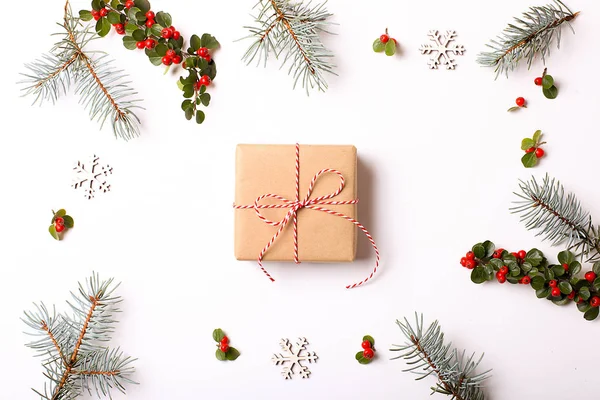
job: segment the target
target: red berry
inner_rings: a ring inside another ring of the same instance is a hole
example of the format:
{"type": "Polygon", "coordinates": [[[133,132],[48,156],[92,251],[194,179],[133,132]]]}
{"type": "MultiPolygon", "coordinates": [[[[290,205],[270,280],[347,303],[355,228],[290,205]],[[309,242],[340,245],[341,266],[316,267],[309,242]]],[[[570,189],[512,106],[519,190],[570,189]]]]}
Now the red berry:
{"type": "Polygon", "coordinates": [[[524,250],[520,250],[518,253],[518,257],[521,259],[524,259],[526,256],[526,252],[524,250]]]}
{"type": "Polygon", "coordinates": [[[534,81],[535,85],[540,86],[542,86],[543,78],[541,77],[536,77],[534,81]]]}
{"type": "Polygon", "coordinates": [[[530,153],[534,152],[536,149],[535,147],[531,147],[526,150],[524,151],[529,154],[530,153]]]}
{"type": "Polygon", "coordinates": [[[136,43],[136,47],[139,49],[144,49],[146,46],[146,41],[140,41],[136,43]]]}
{"type": "Polygon", "coordinates": [[[172,39],[177,40],[179,40],[181,36],[180,32],[178,31],[174,31],[172,37],[172,39]]]}
{"type": "Polygon", "coordinates": [[[209,76],[207,75],[203,75],[200,79],[199,81],[201,85],[208,86],[211,84],[211,80],[209,76]]]}
{"type": "Polygon", "coordinates": [[[551,291],[551,295],[554,297],[559,297],[561,294],[561,292],[559,288],[557,287],[553,287],[551,291]]]}
{"type": "Polygon", "coordinates": [[[206,47],[202,47],[198,49],[196,53],[197,53],[197,55],[204,58],[205,57],[209,55],[208,49],[206,47]]]}
{"type": "Polygon", "coordinates": [[[502,256],[502,252],[503,254],[504,249],[501,248],[496,250],[495,251],[493,255],[493,258],[500,259],[502,256]]]}
{"type": "Polygon", "coordinates": [[[386,43],[388,42],[390,38],[387,34],[384,34],[380,36],[380,41],[385,44],[386,43]]]}
{"type": "Polygon", "coordinates": [[[506,282],[506,275],[502,274],[498,272],[496,273],[497,281],[502,284],[506,282]]]}
{"type": "Polygon", "coordinates": [[[116,23],[118,24],[114,24],[115,29],[118,31],[124,30],[124,25],[121,23],[116,23]]]}
{"type": "Polygon", "coordinates": [[[373,349],[369,348],[363,351],[363,357],[367,359],[372,359],[374,357],[374,353],[373,349]]]}
{"type": "Polygon", "coordinates": [[[474,252],[470,251],[466,253],[466,258],[469,260],[474,260],[475,258],[474,252]]]}
{"type": "Polygon", "coordinates": [[[146,27],[150,28],[155,24],[155,20],[152,19],[148,19],[145,23],[146,27]]]}
{"type": "Polygon", "coordinates": [[[148,49],[153,49],[156,45],[156,41],[153,39],[148,38],[144,43],[145,43],[145,47],[148,49]]]}
{"type": "Polygon", "coordinates": [[[60,233],[61,232],[65,230],[65,226],[63,225],[55,224],[55,228],[56,232],[60,233]]]}
{"type": "Polygon", "coordinates": [[[364,340],[361,345],[363,349],[371,349],[371,345],[370,341],[366,340],[364,340]]]}
{"type": "Polygon", "coordinates": [[[170,49],[169,48],[166,52],[166,56],[172,59],[174,57],[177,55],[175,51],[176,50],[170,49]]]}
{"type": "Polygon", "coordinates": [[[172,58],[165,56],[163,57],[162,58],[162,63],[167,66],[171,65],[173,61],[172,58]]]}
{"type": "Polygon", "coordinates": [[[99,12],[95,10],[91,10],[91,15],[94,17],[99,16],[99,12]]]}
{"type": "Polygon", "coordinates": [[[179,64],[183,61],[182,60],[181,56],[177,55],[176,54],[173,58],[173,63],[175,64],[179,64]]]}
{"type": "Polygon", "coordinates": [[[466,263],[465,267],[469,269],[473,269],[477,266],[477,262],[474,260],[467,260],[466,263]]]}
{"type": "Polygon", "coordinates": [[[225,344],[229,344],[229,340],[227,336],[223,336],[223,337],[220,343],[221,345],[225,344]]]}
{"type": "Polygon", "coordinates": [[[125,4],[125,8],[129,9],[133,7],[135,5],[134,1],[128,0],[125,4]]]}
{"type": "Polygon", "coordinates": [[[220,346],[220,350],[226,353],[229,349],[229,348],[228,344],[221,344],[220,346]]]}
{"type": "Polygon", "coordinates": [[[203,57],[203,59],[210,63],[211,61],[211,57],[209,53],[207,56],[203,57]]]}
{"type": "Polygon", "coordinates": [[[518,97],[516,100],[516,105],[519,107],[524,107],[525,103],[525,99],[522,97],[518,97]]]}
{"type": "Polygon", "coordinates": [[[97,14],[93,16],[94,20],[98,21],[101,17],[99,14],[97,14]]]}
{"type": "Polygon", "coordinates": [[[155,13],[152,11],[148,11],[145,15],[147,19],[154,19],[155,17],[155,13]]]}
{"type": "Polygon", "coordinates": [[[600,305],[600,297],[596,296],[593,296],[590,300],[590,305],[593,307],[599,307],[600,305]]]}
{"type": "Polygon", "coordinates": [[[570,270],[569,269],[569,265],[565,263],[566,264],[562,264],[563,269],[566,271],[570,270]]]}
{"type": "Polygon", "coordinates": [[[551,280],[548,282],[549,286],[553,288],[557,287],[557,283],[558,284],[556,280],[552,279],[554,280],[551,280]]]}
{"type": "Polygon", "coordinates": [[[584,276],[587,281],[591,283],[593,283],[597,276],[593,271],[588,271],[584,276]]]}
{"type": "Polygon", "coordinates": [[[172,37],[172,33],[170,29],[168,28],[164,28],[161,32],[161,36],[166,39],[168,39],[172,37]]]}
{"type": "Polygon", "coordinates": [[[58,217],[56,218],[55,219],[55,224],[60,225],[64,225],[64,219],[62,217],[58,217]]]}
{"type": "Polygon", "coordinates": [[[460,261],[460,264],[464,267],[466,267],[467,260],[466,257],[462,257],[460,261]]]}
{"type": "Polygon", "coordinates": [[[575,291],[572,291],[567,297],[572,300],[574,299],[575,295],[575,291]]]}
{"type": "Polygon", "coordinates": [[[504,275],[506,275],[508,272],[509,271],[507,266],[502,266],[499,270],[500,273],[504,275]]]}
{"type": "Polygon", "coordinates": [[[535,151],[535,156],[538,158],[540,158],[544,156],[545,152],[542,148],[537,148],[535,151]]]}
{"type": "Polygon", "coordinates": [[[515,257],[515,258],[519,258],[519,256],[517,252],[511,252],[511,255],[515,257]]]}
{"type": "Polygon", "coordinates": [[[525,276],[521,279],[521,283],[524,284],[530,284],[531,282],[531,278],[529,276],[525,276]]]}
{"type": "Polygon", "coordinates": [[[103,9],[100,9],[99,13],[101,17],[103,17],[107,16],[108,12],[109,11],[105,8],[101,8],[103,9]]]}

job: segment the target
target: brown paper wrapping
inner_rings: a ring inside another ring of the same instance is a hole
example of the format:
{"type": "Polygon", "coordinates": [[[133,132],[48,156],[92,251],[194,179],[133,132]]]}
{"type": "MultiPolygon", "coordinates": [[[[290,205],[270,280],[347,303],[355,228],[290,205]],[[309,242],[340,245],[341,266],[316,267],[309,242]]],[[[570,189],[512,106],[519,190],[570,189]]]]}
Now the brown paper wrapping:
{"type": "MultiPolygon", "coordinates": [[[[238,145],[236,153],[236,172],[235,205],[252,205],[258,196],[269,193],[279,195],[291,200],[295,200],[295,145],[238,145]]],[[[299,260],[311,262],[349,262],[355,260],[356,250],[357,230],[354,224],[340,217],[309,209],[299,209],[298,214],[298,232],[299,260]]],[[[336,169],[342,173],[345,179],[345,189],[330,201],[352,200],[357,198],[357,149],[351,145],[300,145],[300,200],[304,199],[313,176],[319,171],[326,168],[336,169]]],[[[256,260],[259,254],[278,229],[260,220],[253,209],[235,209],[235,234],[234,245],[235,257],[239,260],[256,260]]],[[[290,222],[262,259],[273,261],[293,261],[293,226],[290,222]]],[[[324,174],[318,180],[312,193],[311,198],[333,193],[339,188],[339,177],[335,174],[324,174]]],[[[357,205],[328,205],[323,207],[343,213],[352,218],[357,218],[357,205]]],[[[263,209],[261,214],[273,221],[280,221],[290,209],[263,209]]],[[[275,203],[276,199],[264,199],[262,204],[275,203]]]]}

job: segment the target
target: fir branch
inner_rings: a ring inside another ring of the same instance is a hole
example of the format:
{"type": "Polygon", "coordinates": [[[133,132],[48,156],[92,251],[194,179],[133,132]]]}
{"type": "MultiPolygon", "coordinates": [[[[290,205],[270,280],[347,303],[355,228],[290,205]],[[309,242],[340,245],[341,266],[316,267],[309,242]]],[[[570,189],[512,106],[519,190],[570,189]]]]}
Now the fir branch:
{"type": "Polygon", "coordinates": [[[546,57],[550,55],[550,47],[555,38],[560,49],[561,29],[564,24],[568,24],[578,16],[579,12],[573,13],[561,0],[554,0],[553,4],[530,7],[529,11],[523,13],[523,18],[515,18],[516,24],[510,24],[498,38],[487,45],[493,51],[480,53],[477,62],[484,66],[495,67],[496,77],[502,73],[507,74],[515,69],[521,59],[526,59],[529,69],[536,55],[539,54],[545,64],[546,57]]]}
{"type": "Polygon", "coordinates": [[[544,236],[543,239],[551,241],[553,246],[561,245],[566,242],[567,249],[576,251],[578,256],[587,257],[589,261],[598,260],[600,253],[600,237],[597,229],[593,226],[591,217],[588,212],[583,210],[578,199],[571,193],[565,196],[565,189],[559,181],[546,175],[541,186],[534,177],[528,182],[519,181],[521,193],[515,193],[521,200],[515,202],[516,206],[509,209],[514,213],[521,214],[520,220],[525,223],[527,230],[540,230],[535,236],[544,236]]]}
{"type": "Polygon", "coordinates": [[[25,312],[24,322],[35,332],[31,333],[42,338],[27,345],[45,356],[43,363],[44,374],[49,380],[42,391],[34,391],[44,400],[58,400],[75,399],[86,389],[90,394],[93,387],[98,396],[102,395],[110,397],[110,391],[113,387],[125,392],[124,383],[135,383],[128,377],[135,371],[131,365],[134,360],[129,357],[125,357],[119,349],[109,349],[96,343],[109,340],[114,322],[113,313],[119,310],[115,307],[122,299],[111,295],[118,285],[112,285],[113,280],[101,281],[96,273],[88,280],[85,288],[80,284],[78,294],[71,293],[75,301],[70,305],[74,312],[73,316],[51,314],[43,304],[35,306],[36,312],[25,312]]]}
{"type": "Polygon", "coordinates": [[[264,60],[265,66],[271,51],[277,59],[284,53],[282,66],[290,62],[289,72],[294,80],[294,89],[300,80],[308,95],[310,89],[316,88],[320,91],[325,91],[328,87],[324,74],[333,72],[334,66],[330,60],[334,55],[324,45],[318,35],[323,32],[328,33],[327,28],[330,24],[327,20],[332,14],[327,11],[325,7],[326,2],[312,6],[310,2],[304,4],[287,0],[260,0],[256,6],[260,10],[255,19],[256,27],[245,26],[252,33],[247,37],[255,40],[243,56],[243,60],[249,65],[257,57],[257,64],[264,60]]]}
{"type": "Polygon", "coordinates": [[[404,358],[410,367],[403,372],[410,372],[420,375],[417,381],[431,375],[435,375],[438,379],[436,386],[431,388],[433,392],[447,395],[456,400],[484,400],[484,395],[482,389],[483,382],[489,377],[489,371],[477,374],[475,371],[482,359],[483,355],[475,362],[474,354],[465,359],[465,352],[459,353],[457,349],[453,349],[451,343],[444,344],[444,335],[437,320],[424,331],[423,326],[423,315],[419,317],[415,312],[416,324],[414,329],[405,317],[403,322],[397,320],[396,322],[408,340],[404,345],[395,345],[390,351],[399,351],[403,353],[392,359],[404,358]]]}
{"type": "Polygon", "coordinates": [[[22,89],[25,95],[35,96],[34,103],[49,101],[55,103],[57,99],[68,91],[72,83],[75,83],[75,92],[81,96],[80,102],[87,109],[92,120],[96,119],[103,127],[105,120],[110,119],[115,136],[127,140],[139,135],[139,119],[132,110],[140,107],[136,104],[141,100],[133,98],[137,94],[125,80],[126,76],[121,70],[115,70],[112,66],[112,62],[105,53],[89,52],[84,50],[85,46],[97,37],[90,27],[83,28],[78,17],[74,17],[68,0],[64,8],[63,23],[58,25],[65,31],[57,34],[61,39],[54,46],[48,54],[30,64],[25,65],[29,72],[22,74],[26,79],[21,82],[25,85],[22,89]]]}

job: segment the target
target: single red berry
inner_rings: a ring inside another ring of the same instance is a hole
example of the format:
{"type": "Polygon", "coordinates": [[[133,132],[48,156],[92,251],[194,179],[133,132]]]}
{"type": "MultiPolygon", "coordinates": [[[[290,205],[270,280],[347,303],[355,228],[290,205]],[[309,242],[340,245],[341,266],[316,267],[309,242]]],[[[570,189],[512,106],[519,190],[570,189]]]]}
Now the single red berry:
{"type": "Polygon", "coordinates": [[[220,350],[226,353],[229,349],[229,345],[227,344],[221,344],[220,346],[220,350]]]}
{"type": "Polygon", "coordinates": [[[543,78],[541,77],[536,77],[534,81],[535,85],[540,86],[542,86],[543,78]]]}
{"type": "Polygon", "coordinates": [[[380,41],[385,44],[386,43],[388,42],[390,38],[387,34],[384,34],[380,36],[380,41]]]}
{"type": "Polygon", "coordinates": [[[575,291],[572,291],[567,297],[572,300],[574,299],[575,295],[575,291]]]}
{"type": "Polygon", "coordinates": [[[91,15],[94,17],[99,16],[99,12],[95,10],[91,10],[91,15]]]}
{"type": "Polygon", "coordinates": [[[166,39],[168,39],[172,37],[172,33],[170,29],[166,28],[164,28],[161,32],[161,36],[166,39]]]}
{"type": "Polygon", "coordinates": [[[475,258],[474,252],[470,251],[466,253],[466,258],[469,260],[474,260],[475,258]]]}
{"type": "Polygon", "coordinates": [[[176,64],[180,64],[182,61],[182,57],[178,55],[175,55],[173,58],[173,63],[176,64]]]}
{"type": "Polygon", "coordinates": [[[170,58],[172,58],[176,55],[177,55],[175,51],[176,50],[170,49],[169,48],[166,52],[166,56],[170,58]]]}
{"type": "Polygon", "coordinates": [[[530,284],[531,282],[531,278],[529,276],[525,276],[521,279],[521,283],[524,284],[530,284]]]}
{"type": "Polygon", "coordinates": [[[129,9],[133,7],[135,5],[134,1],[128,0],[125,4],[125,8],[129,9]]]}
{"type": "Polygon", "coordinates": [[[197,55],[204,58],[205,57],[208,55],[209,55],[208,49],[206,47],[202,47],[198,49],[196,53],[197,53],[197,55]]]}
{"type": "Polygon", "coordinates": [[[540,158],[544,156],[545,152],[542,148],[538,148],[535,150],[535,154],[537,158],[540,158]]]}
{"type": "Polygon", "coordinates": [[[464,267],[466,267],[467,260],[466,257],[462,257],[460,261],[460,264],[464,267]]]}
{"type": "Polygon", "coordinates": [[[597,276],[593,271],[588,271],[584,276],[587,281],[591,283],[593,283],[597,276]]]}
{"type": "Polygon", "coordinates": [[[176,29],[173,25],[167,28],[171,31],[172,35],[176,30],[176,29]]]}
{"type": "Polygon", "coordinates": [[[368,349],[364,349],[363,353],[363,357],[367,359],[372,359],[374,357],[374,353],[373,349],[369,348],[368,349]]]}
{"type": "Polygon", "coordinates": [[[561,292],[559,288],[557,287],[553,287],[551,291],[551,295],[554,297],[559,297],[561,294],[561,292]]]}
{"type": "Polygon", "coordinates": [[[466,263],[465,267],[469,269],[473,269],[477,266],[477,262],[474,260],[467,260],[466,263]]]}
{"type": "Polygon", "coordinates": [[[502,266],[499,270],[499,271],[501,274],[506,275],[509,271],[507,266],[502,266]]]}
{"type": "Polygon", "coordinates": [[[155,13],[152,11],[148,11],[145,15],[147,19],[154,19],[155,17],[155,13]]]}
{"type": "Polygon", "coordinates": [[[518,107],[524,107],[525,103],[525,99],[522,97],[518,97],[515,102],[518,107]]]}
{"type": "Polygon", "coordinates": [[[562,265],[563,269],[566,271],[570,270],[569,269],[569,265],[565,263],[563,264],[562,265]]]}
{"type": "Polygon", "coordinates": [[[221,345],[225,344],[229,344],[229,340],[227,336],[223,336],[223,337],[220,343],[221,345]]]}
{"type": "Polygon", "coordinates": [[[551,280],[548,282],[549,286],[553,288],[557,287],[557,283],[558,284],[556,280],[552,279],[554,280],[551,280]]]}
{"type": "Polygon", "coordinates": [[[173,61],[172,58],[165,56],[163,57],[162,58],[162,63],[167,66],[171,65],[173,61]]]}
{"type": "Polygon", "coordinates": [[[136,43],[136,47],[139,49],[144,49],[146,46],[146,41],[140,41],[136,43]]]}
{"type": "Polygon", "coordinates": [[[590,305],[593,307],[599,307],[600,305],[600,297],[596,296],[593,296],[590,300],[590,305]]]}
{"type": "Polygon", "coordinates": [[[518,253],[518,257],[521,259],[525,259],[526,255],[526,251],[522,250],[521,249],[518,253]]]}
{"type": "Polygon", "coordinates": [[[181,36],[180,32],[178,31],[174,31],[172,37],[172,39],[177,40],[179,40],[181,36]]]}
{"type": "Polygon", "coordinates": [[[207,55],[204,57],[202,58],[205,60],[209,63],[211,62],[211,57],[209,53],[208,55],[207,55]]]}
{"type": "Polygon", "coordinates": [[[60,225],[64,225],[64,219],[62,217],[58,217],[56,218],[55,219],[55,224],[60,225]]]}
{"type": "Polygon", "coordinates": [[[55,228],[56,232],[60,233],[61,232],[65,230],[65,226],[63,225],[55,224],[55,228]]]}
{"type": "Polygon", "coordinates": [[[366,349],[370,349],[371,348],[371,344],[370,341],[366,340],[364,340],[361,345],[362,348],[366,350],[366,349]]]}
{"type": "Polygon", "coordinates": [[[114,25],[114,26],[117,32],[118,31],[124,30],[124,25],[122,23],[118,23],[114,25]]]}
{"type": "Polygon", "coordinates": [[[145,47],[148,49],[153,49],[156,45],[156,41],[154,39],[148,38],[145,42],[145,47]]]}
{"type": "Polygon", "coordinates": [[[107,16],[108,12],[109,11],[105,8],[103,8],[99,10],[99,13],[101,17],[103,17],[107,16]]]}
{"type": "Polygon", "coordinates": [[[536,149],[535,147],[531,147],[526,150],[524,151],[529,154],[529,153],[533,153],[536,149]]]}
{"type": "Polygon", "coordinates": [[[506,282],[506,276],[503,274],[496,273],[497,281],[502,284],[506,282]]]}
{"type": "Polygon", "coordinates": [[[97,14],[93,16],[94,20],[98,21],[101,17],[99,14],[97,14]]]}
{"type": "Polygon", "coordinates": [[[155,20],[151,19],[147,19],[145,23],[146,27],[150,28],[155,24],[155,20]]]}
{"type": "Polygon", "coordinates": [[[517,252],[511,252],[511,255],[515,257],[515,258],[519,258],[519,256],[517,252]]]}
{"type": "Polygon", "coordinates": [[[207,75],[203,75],[200,79],[199,81],[201,85],[208,86],[211,84],[211,80],[209,76],[207,75]]]}

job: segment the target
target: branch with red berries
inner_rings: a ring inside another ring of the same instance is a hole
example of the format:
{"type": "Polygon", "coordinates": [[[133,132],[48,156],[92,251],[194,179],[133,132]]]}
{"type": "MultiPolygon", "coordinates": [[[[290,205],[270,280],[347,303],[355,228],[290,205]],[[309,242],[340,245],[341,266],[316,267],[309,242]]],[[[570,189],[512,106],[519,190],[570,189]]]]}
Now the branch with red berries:
{"type": "Polygon", "coordinates": [[[495,279],[501,284],[507,282],[513,284],[527,285],[535,291],[537,297],[546,299],[557,305],[564,305],[572,301],[576,303],[579,310],[583,313],[586,320],[593,320],[598,317],[600,304],[600,262],[594,263],[592,270],[585,273],[583,279],[579,277],[582,266],[573,253],[567,250],[558,253],[558,264],[550,264],[541,251],[535,248],[528,251],[509,252],[501,248],[496,249],[494,243],[486,241],[474,245],[471,250],[461,260],[461,265],[472,270],[471,275],[472,282],[479,284],[495,279]]]}
{"type": "Polygon", "coordinates": [[[524,138],[521,143],[521,149],[525,151],[526,153],[521,160],[524,167],[529,168],[533,167],[537,164],[538,160],[544,156],[545,152],[540,146],[547,143],[545,142],[541,142],[542,133],[541,130],[537,130],[534,134],[532,138],[524,138]]]}
{"type": "Polygon", "coordinates": [[[215,355],[218,360],[223,361],[228,360],[233,361],[237,359],[240,355],[239,351],[233,347],[229,346],[229,339],[222,330],[220,328],[213,330],[213,338],[217,344],[217,349],[215,355]]]}
{"type": "Polygon", "coordinates": [[[156,66],[164,65],[168,69],[173,65],[180,65],[189,72],[187,77],[180,77],[178,84],[179,89],[183,91],[184,100],[181,106],[187,120],[194,118],[199,125],[205,120],[205,113],[199,109],[199,105],[208,106],[212,98],[206,89],[216,77],[217,71],[215,62],[212,58],[210,51],[216,49],[220,46],[218,41],[212,35],[205,33],[200,37],[196,35],[191,36],[188,49],[184,51],[184,40],[180,33],[172,24],[172,18],[170,14],[162,11],[155,13],[147,0],[113,0],[109,2],[101,0],[92,0],[92,11],[80,10],[80,18],[85,21],[96,20],[96,33],[103,38],[108,34],[113,26],[117,34],[124,35],[123,40],[124,47],[130,50],[143,50],[151,63],[156,66]]]}
{"type": "Polygon", "coordinates": [[[70,216],[66,214],[66,210],[61,209],[56,212],[52,211],[53,215],[49,228],[49,232],[54,239],[60,241],[65,231],[74,227],[74,219],[70,216]]]}
{"type": "Polygon", "coordinates": [[[361,346],[363,350],[356,353],[355,357],[357,361],[361,364],[369,364],[375,356],[375,352],[374,341],[373,337],[366,335],[363,339],[361,346]]]}
{"type": "Polygon", "coordinates": [[[397,43],[396,39],[389,36],[387,27],[385,33],[375,40],[372,47],[373,47],[374,52],[378,53],[383,52],[388,56],[392,56],[396,53],[396,49],[397,43]]]}

